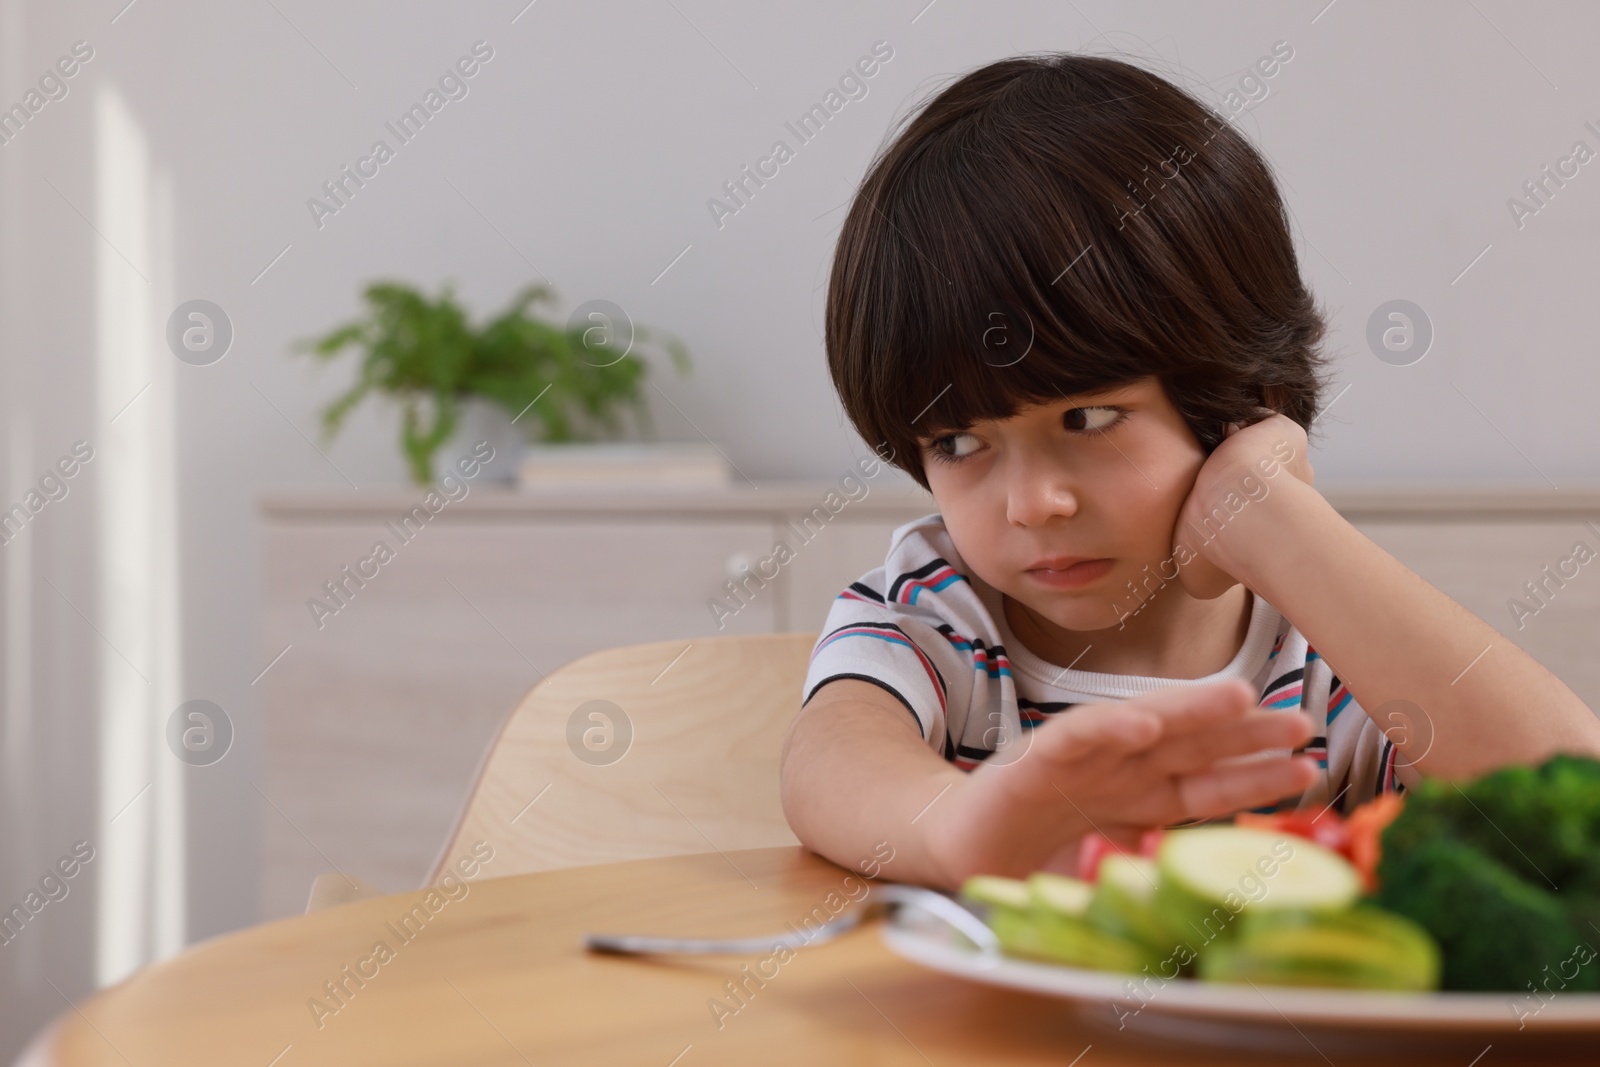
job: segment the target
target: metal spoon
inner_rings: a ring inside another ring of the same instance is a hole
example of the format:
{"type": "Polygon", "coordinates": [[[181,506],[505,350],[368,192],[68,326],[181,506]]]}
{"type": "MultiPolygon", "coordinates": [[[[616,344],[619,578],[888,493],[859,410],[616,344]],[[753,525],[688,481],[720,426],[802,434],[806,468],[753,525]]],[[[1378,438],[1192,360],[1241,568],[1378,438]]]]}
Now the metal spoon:
{"type": "Polygon", "coordinates": [[[877,887],[867,903],[814,929],[800,932],[794,930],[763,937],[725,938],[681,938],[618,934],[586,933],[584,939],[585,948],[595,952],[630,955],[657,954],[752,954],[785,947],[794,949],[831,940],[856,927],[870,917],[896,906],[913,907],[942,920],[965,936],[987,957],[998,956],[1000,943],[991,929],[978,917],[950,897],[932,890],[906,885],[890,884],[877,887]]]}

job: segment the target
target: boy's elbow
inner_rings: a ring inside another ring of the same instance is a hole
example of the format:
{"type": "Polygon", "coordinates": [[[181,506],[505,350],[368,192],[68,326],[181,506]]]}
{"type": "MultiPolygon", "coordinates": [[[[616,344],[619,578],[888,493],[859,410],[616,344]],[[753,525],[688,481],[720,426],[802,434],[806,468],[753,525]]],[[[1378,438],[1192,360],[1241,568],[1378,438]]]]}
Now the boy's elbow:
{"type": "Polygon", "coordinates": [[[1584,756],[1593,759],[1600,760],[1600,718],[1595,715],[1593,711],[1585,706],[1588,716],[1579,716],[1579,724],[1576,737],[1570,739],[1563,750],[1574,755],[1584,756]]]}
{"type": "Polygon", "coordinates": [[[807,808],[808,760],[804,738],[806,711],[802,708],[786,733],[780,753],[779,770],[779,789],[781,809],[790,828],[806,847],[815,849],[807,833],[807,808]]]}

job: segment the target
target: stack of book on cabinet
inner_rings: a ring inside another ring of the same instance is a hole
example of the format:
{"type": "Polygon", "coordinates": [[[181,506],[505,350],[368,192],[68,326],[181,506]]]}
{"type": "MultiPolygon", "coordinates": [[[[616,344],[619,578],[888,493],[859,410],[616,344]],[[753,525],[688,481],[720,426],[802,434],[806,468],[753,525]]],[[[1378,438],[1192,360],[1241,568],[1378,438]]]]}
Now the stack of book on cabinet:
{"type": "Polygon", "coordinates": [[[729,486],[733,479],[733,467],[719,449],[710,443],[634,442],[607,442],[603,443],[535,444],[526,447],[518,472],[518,487],[525,491],[592,488],[607,490],[632,487],[656,489],[673,488],[699,489],[729,486]]]}

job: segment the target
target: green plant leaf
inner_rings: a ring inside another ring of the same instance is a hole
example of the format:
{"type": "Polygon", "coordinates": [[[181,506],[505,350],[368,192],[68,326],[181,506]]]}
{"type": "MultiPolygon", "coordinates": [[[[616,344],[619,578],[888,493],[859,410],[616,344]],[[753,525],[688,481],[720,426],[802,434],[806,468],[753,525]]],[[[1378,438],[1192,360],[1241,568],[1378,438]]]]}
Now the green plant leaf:
{"type": "MultiPolygon", "coordinates": [[[[295,342],[294,350],[327,361],[354,347],[361,357],[356,382],[322,410],[325,437],[336,435],[347,415],[371,393],[385,394],[402,406],[401,448],[411,477],[421,485],[431,480],[432,456],[458,425],[461,401],[476,397],[488,399],[507,412],[527,439],[561,442],[619,436],[624,430],[623,414],[630,412],[649,437],[656,433],[642,388],[649,369],[636,352],[624,354],[590,336],[580,327],[556,326],[531,312],[537,304],[555,304],[555,292],[546,284],[531,284],[519,290],[501,311],[475,330],[448,282],[431,298],[402,281],[377,281],[364,288],[365,314],[318,337],[295,342]]],[[[659,343],[680,375],[688,373],[692,365],[688,349],[673,335],[635,325],[635,348],[659,343]]]]}

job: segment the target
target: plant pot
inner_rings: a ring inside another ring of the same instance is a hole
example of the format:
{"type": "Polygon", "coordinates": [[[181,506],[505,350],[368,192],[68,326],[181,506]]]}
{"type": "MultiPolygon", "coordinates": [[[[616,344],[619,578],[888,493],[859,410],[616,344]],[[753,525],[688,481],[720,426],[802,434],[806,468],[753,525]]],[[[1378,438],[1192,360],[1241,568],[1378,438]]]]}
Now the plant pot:
{"type": "Polygon", "coordinates": [[[521,436],[504,409],[490,401],[477,398],[468,398],[460,402],[459,418],[454,431],[433,455],[432,464],[435,482],[450,473],[460,477],[462,472],[458,464],[463,459],[477,460],[483,465],[472,480],[474,484],[509,484],[515,482],[522,445],[521,436]],[[492,459],[482,462],[485,443],[493,450],[492,459]]]}

